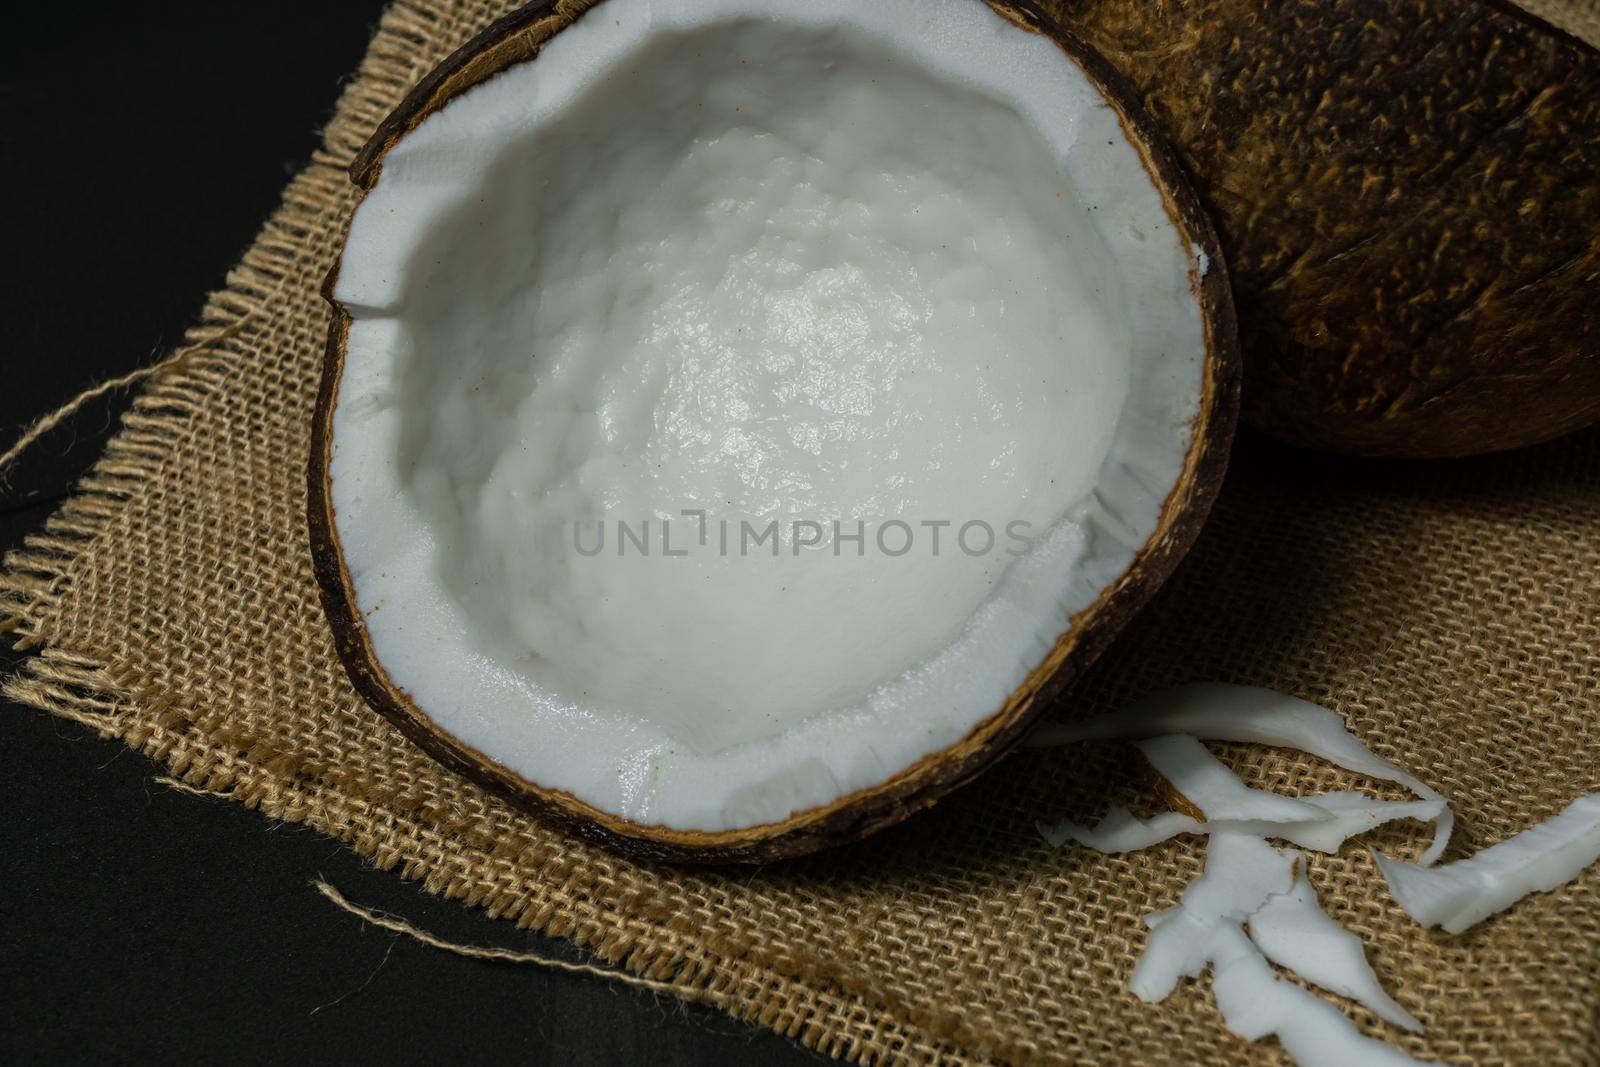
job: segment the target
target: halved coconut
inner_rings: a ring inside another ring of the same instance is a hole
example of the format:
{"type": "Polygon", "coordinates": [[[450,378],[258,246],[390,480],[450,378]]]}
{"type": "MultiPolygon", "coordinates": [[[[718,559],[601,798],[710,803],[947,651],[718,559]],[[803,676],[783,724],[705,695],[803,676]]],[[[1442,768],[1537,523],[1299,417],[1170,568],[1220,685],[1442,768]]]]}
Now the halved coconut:
{"type": "Polygon", "coordinates": [[[335,308],[310,465],[310,522],[316,567],[340,653],[363,697],[445,764],[600,839],[651,854],[708,860],[761,859],[802,852],[896,822],[973,776],[1012,744],[1048,698],[1075,677],[1167,575],[1195,536],[1220,480],[1237,407],[1237,332],[1213,231],[1147,118],[1106,63],[1025,3],[931,0],[610,0],[535,5],[491,27],[427,78],[360,153],[351,174],[366,191],[328,289],[335,308]]]}

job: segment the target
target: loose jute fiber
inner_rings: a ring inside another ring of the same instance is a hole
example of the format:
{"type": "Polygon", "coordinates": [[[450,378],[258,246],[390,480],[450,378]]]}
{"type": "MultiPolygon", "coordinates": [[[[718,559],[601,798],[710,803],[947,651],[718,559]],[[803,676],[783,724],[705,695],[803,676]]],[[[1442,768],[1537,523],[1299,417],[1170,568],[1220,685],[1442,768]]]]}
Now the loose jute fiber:
{"type": "MultiPolygon", "coordinates": [[[[573,939],[597,957],[839,1056],[862,1061],[979,1060],[1177,1064],[1281,1061],[1274,1044],[1248,1046],[1224,1032],[1202,979],[1154,1008],[1124,993],[1150,911],[1171,905],[1201,864],[1202,844],[1186,839],[1118,858],[1044,846],[1034,818],[1096,817],[1113,803],[1150,804],[1114,746],[1022,752],[930,812],[861,844],[760,870],[674,870],[634,864],[574,842],[439,769],[356,697],[336,659],[310,570],[304,512],[308,431],[328,313],[317,292],[355,196],[342,170],[365,137],[419,77],[507,5],[487,0],[402,0],[389,10],[316,155],[189,337],[197,346],[148,381],[102,461],[55,517],[0,572],[0,620],[36,653],[4,691],[14,699],[89,725],[152,756],[180,780],[336,836],[378,864],[524,926],[573,939]]],[[[1312,457],[1245,436],[1212,522],[1179,574],[1055,716],[1104,711],[1153,688],[1200,678],[1264,684],[1333,706],[1374,749],[1448,793],[1461,816],[1454,856],[1495,842],[1600,787],[1600,431],[1520,453],[1450,464],[1366,464],[1312,457]]],[[[1332,915],[1363,936],[1380,977],[1429,1029],[1411,1038],[1346,1004],[1358,1024],[1417,1055],[1460,1064],[1600,1064],[1600,869],[1453,938],[1424,930],[1397,910],[1365,850],[1353,844],[1334,857],[1312,856],[1311,873],[1332,915]]],[[[1226,754],[1252,783],[1293,793],[1366,784],[1288,752],[1238,747],[1226,754]]],[[[1370,837],[1385,852],[1414,857],[1426,832],[1398,823],[1370,837]]]]}

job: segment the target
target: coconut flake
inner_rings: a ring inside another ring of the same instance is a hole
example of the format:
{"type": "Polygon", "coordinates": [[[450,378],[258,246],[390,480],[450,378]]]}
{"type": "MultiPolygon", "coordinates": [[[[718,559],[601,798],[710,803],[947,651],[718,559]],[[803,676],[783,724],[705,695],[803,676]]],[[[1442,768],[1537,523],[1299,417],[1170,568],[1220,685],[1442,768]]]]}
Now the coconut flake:
{"type": "Polygon", "coordinates": [[[1435,862],[1447,846],[1454,818],[1444,797],[1410,773],[1368,750],[1345,726],[1337,714],[1309,702],[1261,688],[1212,683],[1197,683],[1154,693],[1118,711],[1077,722],[1046,724],[1025,741],[1031,747],[1042,747],[1095,739],[1133,739],[1183,733],[1204,739],[1257,743],[1300,750],[1320,757],[1346,769],[1403,786],[1425,800],[1440,802],[1434,841],[1419,860],[1424,866],[1435,862]]]}
{"type": "Polygon", "coordinates": [[[1328,814],[1310,803],[1249,788],[1226,766],[1193,737],[1184,733],[1139,740],[1136,745],[1159,774],[1211,821],[1250,819],[1273,823],[1320,821],[1328,818],[1328,814]]]}
{"type": "Polygon", "coordinates": [[[1066,821],[1054,824],[1036,823],[1040,833],[1053,847],[1059,847],[1070,839],[1107,854],[1137,851],[1185,833],[1206,834],[1225,831],[1280,839],[1315,852],[1335,854],[1345,840],[1388,822],[1404,818],[1433,821],[1444,808],[1443,801],[1382,801],[1357,793],[1338,791],[1300,799],[1326,812],[1326,817],[1315,821],[1277,823],[1256,819],[1198,821],[1181,812],[1163,812],[1147,820],[1141,820],[1122,807],[1114,807],[1093,827],[1066,821]]]}
{"type": "Polygon", "coordinates": [[[1548,891],[1577,877],[1582,870],[1600,858],[1600,792],[1579,798],[1557,815],[1467,859],[1432,868],[1374,855],[1397,903],[1423,926],[1439,926],[1451,933],[1460,932],[1534,892],[1548,891]]]}
{"type": "Polygon", "coordinates": [[[1268,961],[1268,955],[1315,983],[1357,999],[1387,1019],[1412,1029],[1419,1024],[1385,994],[1365,959],[1359,940],[1323,914],[1307,879],[1301,853],[1278,849],[1254,835],[1218,831],[1212,833],[1204,872],[1186,888],[1178,905],[1147,916],[1150,938],[1129,982],[1130,991],[1149,1003],[1166,999],[1183,977],[1196,977],[1209,965],[1213,970],[1213,990],[1227,1029],[1250,1042],[1274,1034],[1300,1067],[1346,1067],[1351,1064],[1412,1064],[1417,1062],[1363,1034],[1340,1012],[1297,984],[1283,981],[1268,961]],[[1245,922],[1252,923],[1252,936],[1244,934],[1245,922]]]}
{"type": "Polygon", "coordinates": [[[1322,821],[1275,825],[1265,824],[1248,825],[1240,823],[1236,828],[1278,837],[1313,851],[1330,854],[1336,853],[1344,841],[1388,822],[1400,819],[1413,819],[1425,822],[1435,822],[1448,811],[1443,798],[1417,801],[1383,801],[1354,792],[1332,791],[1321,795],[1302,799],[1327,813],[1328,818],[1322,821]]]}
{"type": "Polygon", "coordinates": [[[1229,1031],[1250,1042],[1272,1034],[1300,1067],[1339,1067],[1385,1065],[1413,1065],[1419,1062],[1378,1040],[1362,1035],[1343,1013],[1299,985],[1284,981],[1237,923],[1220,923],[1213,932],[1208,952],[1213,971],[1212,992],[1229,1031]]]}
{"type": "Polygon", "coordinates": [[[1302,857],[1298,852],[1278,850],[1256,836],[1223,832],[1211,835],[1204,872],[1185,889],[1178,906],[1146,917],[1150,930],[1146,946],[1129,982],[1129,990],[1146,1002],[1159,1002],[1169,996],[1181,978],[1197,976],[1208,962],[1212,936],[1220,923],[1242,923],[1272,895],[1290,892],[1302,857]]]}
{"type": "Polygon", "coordinates": [[[1290,893],[1270,896],[1249,918],[1247,927],[1251,940],[1269,960],[1318,986],[1360,1002],[1382,1018],[1411,1032],[1421,1032],[1423,1025],[1388,995],[1366,959],[1361,939],[1338,924],[1322,908],[1302,865],[1290,893]]]}
{"type": "Polygon", "coordinates": [[[1041,822],[1036,824],[1041,835],[1054,847],[1059,847],[1069,839],[1104,853],[1122,853],[1140,850],[1187,832],[1207,832],[1207,826],[1180,812],[1163,812],[1147,820],[1141,820],[1122,807],[1114,807],[1093,827],[1065,821],[1052,825],[1041,822]]]}

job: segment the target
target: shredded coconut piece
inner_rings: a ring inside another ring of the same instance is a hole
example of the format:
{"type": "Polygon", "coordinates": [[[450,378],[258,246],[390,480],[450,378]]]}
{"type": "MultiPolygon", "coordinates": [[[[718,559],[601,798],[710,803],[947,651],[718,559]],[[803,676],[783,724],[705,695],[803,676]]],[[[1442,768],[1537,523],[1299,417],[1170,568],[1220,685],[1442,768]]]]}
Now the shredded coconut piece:
{"type": "Polygon", "coordinates": [[[1315,852],[1335,854],[1344,841],[1385,823],[1402,818],[1432,821],[1444,807],[1443,801],[1384,801],[1349,792],[1331,792],[1301,799],[1325,812],[1327,817],[1316,821],[1276,823],[1253,819],[1199,821],[1181,812],[1163,812],[1147,820],[1141,820],[1122,807],[1112,807],[1099,823],[1092,827],[1065,821],[1054,824],[1037,823],[1040,834],[1055,848],[1071,839],[1105,854],[1137,851],[1185,833],[1205,834],[1227,831],[1280,839],[1315,852]]]}
{"type": "Polygon", "coordinates": [[[1096,826],[1090,827],[1065,821],[1052,825],[1039,822],[1036,827],[1047,842],[1058,848],[1069,839],[1104,853],[1120,853],[1140,850],[1183,833],[1208,833],[1209,826],[1179,812],[1163,812],[1147,820],[1141,820],[1122,807],[1113,807],[1096,826]]]}
{"type": "Polygon", "coordinates": [[[1237,923],[1222,923],[1214,931],[1208,953],[1213,971],[1212,992],[1229,1031],[1250,1042],[1272,1034],[1300,1067],[1383,1067],[1387,1065],[1413,1065],[1419,1062],[1384,1043],[1361,1034],[1342,1012],[1297,984],[1282,980],[1237,923]]]}
{"type": "Polygon", "coordinates": [[[1250,1042],[1273,1034],[1301,1067],[1347,1067],[1351,1064],[1403,1065],[1417,1062],[1384,1044],[1361,1034],[1342,1013],[1298,985],[1283,981],[1268,962],[1268,955],[1315,983],[1357,999],[1385,1018],[1411,1029],[1420,1025],[1385,994],[1365,959],[1360,942],[1322,913],[1305,874],[1303,856],[1296,851],[1276,849],[1255,835],[1216,831],[1212,834],[1204,873],[1187,887],[1178,906],[1149,915],[1150,937],[1128,985],[1131,992],[1150,1003],[1166,999],[1183,977],[1196,977],[1209,965],[1213,970],[1213,991],[1228,1030],[1250,1042]],[[1255,943],[1244,933],[1244,922],[1251,922],[1255,943]]]}
{"type": "Polygon", "coordinates": [[[1571,880],[1600,857],[1600,792],[1579,798],[1559,814],[1469,858],[1434,868],[1374,856],[1400,907],[1425,926],[1437,926],[1456,934],[1532,893],[1548,891],[1571,880]]]}
{"type": "Polygon", "coordinates": [[[1094,828],[1066,822],[1038,829],[1056,847],[1071,839],[1105,852],[1133,851],[1184,833],[1210,834],[1205,871],[1186,888],[1178,905],[1147,916],[1150,937],[1129,981],[1129,990],[1149,1003],[1165,999],[1182,979],[1212,968],[1215,1000],[1229,1030],[1250,1042],[1273,1034],[1300,1067],[1416,1064],[1410,1057],[1361,1033],[1341,1011],[1274,971],[1273,963],[1324,989],[1352,998],[1394,1025],[1419,1033],[1423,1026],[1386,992],[1366,958],[1361,940],[1325,913],[1307,876],[1302,853],[1268,845],[1269,836],[1332,853],[1348,838],[1398,818],[1435,822],[1435,840],[1418,865],[1375,857],[1398,903],[1420,923],[1458,932],[1530,894],[1563,885],[1600,857],[1600,792],[1579,798],[1560,814],[1466,860],[1429,868],[1448,843],[1453,818],[1446,800],[1414,776],[1367,750],[1329,710],[1266,690],[1222,685],[1193,685],[1158,693],[1114,714],[1040,729],[1027,743],[1035,747],[1095,739],[1140,739],[1138,747],[1181,796],[1207,816],[1204,822],[1176,810],[1142,820],[1116,806],[1094,828]],[[1359,773],[1403,785],[1424,799],[1393,803],[1342,790],[1310,798],[1289,798],[1249,788],[1200,744],[1200,737],[1297,748],[1359,773]]]}
{"type": "Polygon", "coordinates": [[[1411,1032],[1421,1032],[1423,1025],[1388,995],[1366,958],[1360,938],[1334,921],[1322,908],[1302,864],[1290,893],[1272,895],[1248,918],[1249,937],[1268,959],[1317,986],[1360,1002],[1382,1018],[1411,1032]]]}
{"type": "Polygon", "coordinates": [[[1198,976],[1208,961],[1212,935],[1222,922],[1243,923],[1273,894],[1290,892],[1302,857],[1298,852],[1278,850],[1252,834],[1217,833],[1210,836],[1205,871],[1186,888],[1178,906],[1149,916],[1146,920],[1151,929],[1144,954],[1140,957],[1129,983],[1129,990],[1146,1002],[1158,1002],[1170,995],[1181,978],[1198,976]]]}
{"type": "Polygon", "coordinates": [[[1249,788],[1226,766],[1193,737],[1181,734],[1146,739],[1135,743],[1157,772],[1211,821],[1251,819],[1271,823],[1315,822],[1329,819],[1328,814],[1313,804],[1249,788]]]}
{"type": "MultiPolygon", "coordinates": [[[[1331,854],[1337,852],[1344,841],[1391,821],[1408,818],[1426,822],[1436,821],[1448,811],[1443,798],[1414,801],[1382,801],[1355,792],[1331,791],[1325,794],[1301,799],[1325,811],[1330,818],[1320,822],[1288,824],[1274,826],[1262,824],[1249,827],[1252,831],[1278,837],[1313,851],[1331,854]]],[[[1237,828],[1243,830],[1248,827],[1241,823],[1237,828]]]]}
{"type": "Polygon", "coordinates": [[[1346,729],[1338,714],[1303,700],[1261,688],[1212,683],[1198,683],[1158,692],[1115,712],[1076,722],[1046,724],[1027,739],[1028,746],[1041,747],[1094,739],[1131,739],[1185,733],[1201,739],[1237,741],[1298,749],[1320,757],[1346,769],[1404,786],[1424,800],[1440,802],[1434,841],[1419,860],[1424,865],[1434,864],[1447,846],[1454,820],[1445,798],[1413,775],[1369,750],[1346,729]]]}

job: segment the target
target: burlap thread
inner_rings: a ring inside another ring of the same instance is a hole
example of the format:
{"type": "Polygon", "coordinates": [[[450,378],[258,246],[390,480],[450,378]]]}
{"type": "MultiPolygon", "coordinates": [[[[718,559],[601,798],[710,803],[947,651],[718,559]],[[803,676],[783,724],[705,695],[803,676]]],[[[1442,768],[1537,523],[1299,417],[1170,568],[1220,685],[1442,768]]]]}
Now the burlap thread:
{"type": "MultiPolygon", "coordinates": [[[[1150,911],[1169,905],[1199,868],[1201,845],[1182,841],[1121,858],[1045,847],[1033,819],[1096,816],[1112,803],[1149,804],[1114,747],[1022,752],[930,813],[859,845],[758,871],[688,871],[636,865],[573,842],[439,769],[357,699],[334,655],[310,571],[304,517],[306,439],[328,313],[316,292],[355,197],[343,169],[363,139],[419,77],[507,5],[503,0],[401,0],[390,9],[318,152],[189,336],[210,343],[148,382],[94,473],[0,573],[0,624],[37,653],[4,689],[9,697],[83,723],[161,760],[178,779],[338,837],[380,865],[523,926],[570,938],[607,963],[705,993],[737,1015],[849,1060],[1116,1062],[1146,1064],[1279,1062],[1275,1046],[1247,1046],[1223,1031],[1202,980],[1153,1008],[1123,992],[1150,911]]],[[[1164,685],[1204,677],[1274,686],[1336,707],[1372,746],[1450,794],[1461,816],[1457,854],[1497,841],[1600,786],[1600,431],[1522,453],[1445,465],[1359,464],[1289,453],[1247,437],[1211,524],[1175,579],[1057,715],[1092,714],[1164,685]]],[[[1455,938],[1423,931],[1395,908],[1365,851],[1349,846],[1337,857],[1313,857],[1312,874],[1332,915],[1364,937],[1377,972],[1429,1031],[1409,1038],[1346,1004],[1358,1024],[1417,1055],[1454,1063],[1600,1064],[1600,870],[1455,938]]],[[[1227,755],[1254,784],[1290,792],[1362,784],[1294,754],[1238,748],[1227,755]]],[[[1402,824],[1370,837],[1392,854],[1415,855],[1425,834],[1402,824]]],[[[1578,29],[1594,9],[1576,1],[1567,7],[1578,29]]]]}

